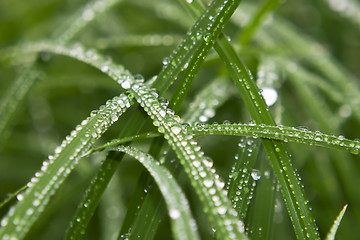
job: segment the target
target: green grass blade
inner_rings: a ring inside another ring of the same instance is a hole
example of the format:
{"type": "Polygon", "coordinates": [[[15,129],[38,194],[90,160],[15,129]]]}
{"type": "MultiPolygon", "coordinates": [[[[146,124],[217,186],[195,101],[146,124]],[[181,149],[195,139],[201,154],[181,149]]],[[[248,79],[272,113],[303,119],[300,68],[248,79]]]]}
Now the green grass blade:
{"type": "Polygon", "coordinates": [[[17,110],[22,106],[26,97],[39,78],[40,72],[36,70],[27,67],[22,71],[24,71],[15,81],[10,87],[3,97],[0,104],[0,146],[2,146],[4,141],[7,137],[10,131],[11,126],[16,117],[17,110]]]}
{"type": "Polygon", "coordinates": [[[256,182],[259,178],[258,174],[258,170],[254,170],[255,168],[259,147],[259,142],[251,138],[252,137],[242,138],[239,144],[239,153],[235,159],[235,164],[229,176],[228,195],[233,204],[234,207],[237,212],[240,219],[245,220],[246,215],[248,212],[249,205],[253,195],[256,182]]]}
{"type": "MultiPolygon", "coordinates": [[[[303,189],[299,180],[297,174],[285,149],[282,143],[262,139],[263,143],[273,166],[274,171],[280,183],[284,198],[286,200],[287,206],[293,222],[294,229],[298,238],[310,238],[315,239],[319,238],[316,226],[307,205],[308,201],[304,195],[303,189]]],[[[264,100],[259,92],[259,90],[248,71],[241,62],[225,38],[221,38],[221,43],[215,48],[226,64],[234,81],[237,86],[250,113],[256,123],[263,123],[271,125],[274,125],[274,121],[269,112],[264,100]]]]}
{"type": "Polygon", "coordinates": [[[261,156],[264,152],[260,154],[261,162],[259,170],[256,176],[260,177],[257,181],[255,192],[253,197],[251,201],[250,208],[248,214],[248,218],[246,224],[248,230],[249,238],[254,239],[265,239],[269,240],[273,239],[274,215],[276,201],[275,200],[277,184],[276,183],[274,174],[272,172],[270,164],[266,160],[265,156],[261,156]]]}
{"type": "Polygon", "coordinates": [[[146,167],[157,183],[167,204],[168,208],[169,215],[172,222],[172,229],[175,239],[181,239],[185,240],[190,239],[199,239],[199,238],[195,221],[192,217],[190,211],[189,205],[185,196],[182,191],[180,187],[173,178],[171,174],[148,154],[144,153],[133,148],[121,146],[115,149],[119,151],[125,152],[133,157],[146,167]]]}
{"type": "MultiPolygon", "coordinates": [[[[29,68],[35,62],[31,62],[25,71],[24,70],[11,86],[2,99],[0,106],[0,116],[2,116],[0,120],[0,146],[6,138],[18,110],[21,106],[31,89],[37,82],[40,72],[35,67],[29,68]]],[[[58,29],[62,29],[54,33],[54,37],[56,38],[58,43],[64,44],[70,40],[83,28],[91,22],[102,13],[114,4],[117,1],[111,0],[104,1],[100,0],[94,0],[69,18],[71,18],[71,20],[58,29]]]]}
{"type": "Polygon", "coordinates": [[[335,238],[336,233],[343,217],[347,208],[348,205],[345,205],[342,209],[337,217],[334,222],[334,223],[331,228],[325,239],[328,240],[334,240],[335,238]]]}
{"type": "Polygon", "coordinates": [[[193,102],[189,106],[189,107],[183,117],[183,121],[187,123],[193,124],[197,122],[206,122],[210,119],[215,116],[215,109],[223,104],[230,97],[233,90],[231,84],[225,79],[221,78],[217,78],[203,89],[196,97],[193,102]]]}
{"type": "Polygon", "coordinates": [[[157,98],[159,96],[154,91],[150,91],[146,86],[138,82],[133,82],[129,80],[125,80],[121,85],[127,89],[132,93],[139,103],[154,121],[154,125],[159,127],[159,131],[163,134],[176,153],[187,174],[203,206],[204,211],[209,214],[209,220],[223,239],[241,239],[246,238],[244,234],[243,223],[237,219],[235,211],[231,207],[222,187],[224,187],[224,182],[220,181],[213,172],[212,165],[204,156],[196,142],[192,140],[192,136],[186,133],[186,129],[183,128],[178,117],[173,114],[171,110],[160,104],[157,98]]]}
{"type": "Polygon", "coordinates": [[[117,170],[122,158],[118,158],[113,155],[107,157],[96,174],[95,178],[92,181],[85,195],[76,212],[64,239],[68,240],[77,239],[81,239],[85,233],[87,227],[89,222],[99,203],[103,194],[115,171],[117,170]]]}
{"type": "Polygon", "coordinates": [[[252,39],[254,34],[257,29],[270,13],[272,11],[284,0],[263,0],[261,6],[257,8],[255,13],[252,16],[252,17],[243,30],[239,38],[239,41],[242,46],[247,45],[251,39],[252,39]]]}
{"type": "Polygon", "coordinates": [[[151,47],[172,46],[177,44],[181,41],[182,37],[176,34],[142,34],[144,35],[138,34],[140,35],[135,35],[115,36],[104,38],[100,38],[95,41],[89,41],[84,45],[93,46],[97,49],[105,49],[119,47],[151,47]]]}
{"type": "Polygon", "coordinates": [[[90,116],[74,129],[69,136],[64,140],[62,144],[55,149],[55,154],[50,156],[48,160],[44,161],[40,172],[36,173],[28,184],[28,188],[23,195],[23,199],[16,204],[3,219],[1,223],[2,227],[0,230],[0,239],[15,238],[19,239],[23,238],[33,224],[40,215],[49,201],[51,197],[64,181],[78,162],[89,149],[94,142],[109,128],[130,105],[129,97],[122,95],[111,100],[98,111],[93,112],[90,116]]]}
{"type": "Polygon", "coordinates": [[[251,124],[228,124],[206,125],[205,124],[188,127],[188,131],[198,136],[212,134],[223,135],[246,136],[250,136],[284,141],[285,142],[294,142],[324,147],[346,151],[355,154],[360,154],[360,142],[355,140],[349,140],[342,136],[328,135],[319,131],[313,132],[305,128],[299,128],[284,126],[258,125],[250,123],[251,124]]]}
{"type": "Polygon", "coordinates": [[[213,1],[210,5],[199,18],[188,33],[186,38],[180,43],[169,58],[164,61],[165,65],[159,74],[153,85],[160,92],[164,89],[166,89],[178,78],[179,74],[183,72],[183,77],[180,83],[180,87],[175,95],[177,100],[172,101],[181,103],[187,92],[189,87],[186,87],[191,84],[201,64],[214,44],[217,38],[221,32],[240,2],[240,0],[230,0],[228,1],[213,1]]]}
{"type": "Polygon", "coordinates": [[[53,35],[53,39],[55,39],[60,44],[64,44],[68,42],[77,34],[87,25],[91,22],[97,19],[108,10],[112,7],[121,0],[92,0],[83,7],[79,9],[76,13],[66,19],[65,23],[54,31],[53,35]]]}
{"type": "MultiPolygon", "coordinates": [[[[266,150],[273,167],[275,174],[279,181],[284,198],[286,202],[289,213],[291,217],[296,236],[300,239],[310,238],[315,239],[319,239],[319,234],[313,218],[310,213],[310,209],[307,205],[308,201],[305,197],[301,183],[288,155],[282,143],[270,140],[262,139],[263,144],[266,150]]],[[[230,74],[241,95],[250,114],[256,123],[261,124],[275,125],[275,123],[256,85],[249,71],[241,61],[232,47],[224,36],[221,36],[215,45],[215,49],[227,67],[230,74]]]]}

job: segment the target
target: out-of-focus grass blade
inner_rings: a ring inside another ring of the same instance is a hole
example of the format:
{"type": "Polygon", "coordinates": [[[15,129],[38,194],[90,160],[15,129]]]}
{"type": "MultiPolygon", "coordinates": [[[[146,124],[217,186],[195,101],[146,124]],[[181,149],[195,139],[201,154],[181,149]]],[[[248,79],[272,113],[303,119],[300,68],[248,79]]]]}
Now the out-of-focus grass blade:
{"type": "Polygon", "coordinates": [[[130,107],[130,101],[128,97],[123,94],[108,101],[106,105],[102,107],[97,111],[92,112],[92,114],[73,130],[70,135],[66,137],[62,144],[55,149],[55,154],[50,156],[48,160],[43,162],[43,166],[41,168],[41,172],[37,172],[28,184],[28,188],[15,206],[9,210],[8,214],[1,220],[0,239],[22,239],[39,216],[44,209],[51,197],[64,181],[84,154],[89,150],[91,146],[114,122],[118,120],[119,116],[130,107]]]}
{"type": "Polygon", "coordinates": [[[343,217],[347,208],[348,205],[345,205],[335,220],[334,223],[331,228],[325,239],[328,240],[334,240],[335,238],[336,233],[343,217]]]}
{"type": "MultiPolygon", "coordinates": [[[[10,130],[13,121],[16,115],[16,113],[21,106],[31,89],[36,83],[39,77],[40,72],[33,66],[33,62],[27,64],[26,69],[22,71],[19,76],[10,87],[2,99],[0,106],[0,147],[5,139],[10,130]]],[[[99,16],[115,3],[115,0],[94,0],[79,10],[74,15],[69,18],[73,19],[57,29],[63,29],[53,34],[58,44],[64,44],[71,39],[83,28],[99,16]]]]}

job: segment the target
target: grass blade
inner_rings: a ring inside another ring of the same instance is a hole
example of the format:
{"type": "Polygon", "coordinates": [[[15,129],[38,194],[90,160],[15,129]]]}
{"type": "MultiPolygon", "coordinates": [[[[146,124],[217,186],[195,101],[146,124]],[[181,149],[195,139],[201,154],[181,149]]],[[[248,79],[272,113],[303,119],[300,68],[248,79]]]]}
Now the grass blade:
{"type": "Polygon", "coordinates": [[[346,151],[355,154],[360,154],[360,142],[355,140],[349,140],[342,136],[328,135],[319,131],[313,132],[305,128],[299,128],[283,126],[259,125],[251,123],[249,124],[228,124],[206,125],[204,124],[188,127],[188,131],[198,136],[212,134],[225,135],[246,136],[250,136],[278,140],[285,142],[292,142],[308,144],[346,151]]]}
{"type": "Polygon", "coordinates": [[[342,209],[337,217],[334,222],[334,223],[331,228],[325,239],[328,240],[334,240],[335,238],[336,233],[343,217],[347,208],[348,205],[345,205],[342,209]]]}
{"type": "Polygon", "coordinates": [[[182,191],[180,187],[173,178],[171,174],[165,168],[160,166],[151,156],[145,153],[139,151],[133,148],[121,146],[115,149],[124,152],[128,154],[138,160],[145,167],[146,167],[157,183],[167,204],[170,218],[172,221],[172,230],[174,234],[175,239],[181,239],[185,240],[190,239],[199,239],[196,224],[194,220],[191,215],[189,205],[185,196],[182,191]]]}
{"type": "Polygon", "coordinates": [[[60,146],[56,148],[54,156],[49,156],[48,160],[44,162],[40,172],[36,173],[34,178],[28,183],[28,188],[24,194],[24,198],[15,205],[3,219],[1,223],[2,227],[0,230],[0,238],[5,239],[17,238],[22,239],[44,209],[51,197],[64,181],[78,162],[89,149],[91,146],[119,117],[130,105],[129,97],[122,95],[107,102],[105,106],[101,107],[99,111],[92,113],[90,117],[83,121],[63,142],[60,146]]]}
{"type": "Polygon", "coordinates": [[[189,178],[203,205],[204,211],[209,214],[209,220],[216,229],[218,234],[224,239],[241,239],[246,238],[244,234],[243,223],[237,219],[236,215],[223,191],[224,183],[217,178],[214,174],[214,170],[211,168],[212,164],[206,159],[195,141],[192,140],[192,136],[187,134],[185,129],[180,125],[178,116],[173,115],[172,111],[159,103],[157,98],[158,94],[150,90],[140,82],[133,82],[126,80],[120,84],[132,93],[139,103],[154,121],[154,125],[159,127],[159,131],[164,134],[164,136],[175,151],[189,178]]]}

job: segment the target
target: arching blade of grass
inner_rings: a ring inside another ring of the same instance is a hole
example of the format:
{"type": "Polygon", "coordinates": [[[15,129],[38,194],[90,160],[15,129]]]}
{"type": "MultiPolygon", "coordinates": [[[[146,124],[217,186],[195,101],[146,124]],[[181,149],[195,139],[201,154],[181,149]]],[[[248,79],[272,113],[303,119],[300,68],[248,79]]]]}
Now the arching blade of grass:
{"type": "Polygon", "coordinates": [[[132,46],[141,47],[151,47],[172,46],[177,44],[181,41],[182,37],[181,35],[173,34],[146,34],[142,35],[133,35],[117,36],[105,38],[101,38],[94,41],[85,42],[85,45],[94,47],[97,49],[104,49],[118,47],[124,48],[125,47],[134,47],[132,46]]]}
{"type": "MultiPolygon", "coordinates": [[[[183,121],[187,123],[193,124],[198,121],[206,121],[214,115],[217,107],[221,106],[231,95],[231,84],[223,78],[217,78],[210,84],[205,87],[201,91],[190,105],[190,107],[186,112],[184,116],[183,121]]],[[[139,233],[142,238],[152,239],[149,231],[153,232],[157,230],[157,224],[161,219],[163,210],[162,207],[163,202],[158,200],[157,194],[161,194],[151,188],[147,192],[145,199],[141,205],[141,209],[136,219],[131,228],[131,237],[135,234],[135,238],[139,233]],[[145,227],[142,222],[147,221],[140,215],[151,216],[150,222],[145,227]],[[148,201],[152,204],[157,201],[157,206],[152,205],[151,209],[147,207],[148,201]],[[142,226],[140,230],[136,229],[137,225],[137,221],[142,226]],[[154,208],[156,209],[155,214],[154,213],[154,208]],[[142,234],[146,231],[146,235],[142,234]],[[148,231],[144,228],[150,229],[148,231]]],[[[173,174],[175,178],[179,171],[174,164],[172,154],[166,154],[165,156],[164,165],[171,171],[175,169],[173,174]]],[[[128,231],[129,227],[128,227],[121,231],[123,235],[128,231]]],[[[110,144],[116,144],[117,140],[113,140],[110,144]]],[[[155,136],[158,134],[150,134],[155,136]]],[[[108,144],[100,147],[102,148],[108,144]]],[[[130,213],[132,212],[129,208],[130,213]]]]}
{"type": "Polygon", "coordinates": [[[213,173],[212,164],[209,160],[205,158],[196,142],[192,140],[192,136],[186,133],[186,131],[179,122],[179,118],[163,105],[158,102],[157,95],[154,91],[150,91],[146,86],[138,82],[133,82],[128,79],[122,82],[122,86],[130,90],[139,103],[154,121],[154,125],[159,127],[159,131],[163,133],[168,142],[176,153],[188,176],[202,204],[202,208],[208,215],[209,220],[216,230],[220,237],[224,239],[241,239],[246,238],[244,233],[243,223],[237,219],[236,212],[232,209],[228,200],[222,188],[225,184],[213,173]]]}
{"type": "Polygon", "coordinates": [[[122,1],[120,0],[92,0],[83,7],[79,9],[71,16],[66,18],[65,23],[57,28],[52,35],[52,39],[56,40],[58,44],[64,44],[68,42],[77,34],[87,25],[91,22],[99,18],[103,14],[117,3],[122,1]]]}
{"type": "Polygon", "coordinates": [[[170,58],[163,59],[165,65],[152,86],[157,87],[160,93],[168,88],[172,84],[174,80],[182,75],[182,77],[176,91],[173,95],[170,105],[176,113],[180,106],[188,91],[196,74],[199,70],[200,66],[204,60],[214,43],[214,41],[222,30],[232,14],[235,10],[240,1],[226,1],[226,3],[222,3],[221,1],[214,1],[199,19],[190,31],[187,37],[178,47],[170,58]]]}
{"type": "Polygon", "coordinates": [[[188,131],[198,136],[213,134],[222,135],[249,136],[271,139],[284,141],[285,142],[294,142],[331,148],[333,149],[337,149],[349,152],[353,154],[359,154],[360,150],[360,141],[349,140],[342,136],[329,135],[319,132],[320,131],[313,132],[303,128],[303,129],[293,127],[265,125],[256,125],[251,123],[249,124],[228,124],[206,125],[199,125],[188,127],[188,131]]]}
{"type": "Polygon", "coordinates": [[[36,173],[34,178],[28,183],[28,188],[23,195],[22,200],[17,203],[1,221],[0,238],[3,239],[12,239],[10,238],[22,239],[29,230],[32,225],[40,215],[49,201],[51,197],[64,181],[78,162],[89,149],[94,142],[109,128],[130,105],[129,98],[123,94],[108,101],[106,105],[102,107],[97,111],[92,113],[90,117],[83,121],[63,142],[60,146],[55,149],[55,154],[50,156],[48,160],[44,161],[40,172],[36,173]]]}
{"type": "Polygon", "coordinates": [[[189,205],[187,200],[180,187],[173,178],[171,174],[148,154],[139,151],[133,148],[121,146],[115,149],[124,152],[130,155],[136,159],[142,164],[146,167],[157,183],[164,198],[166,202],[168,207],[168,211],[170,218],[172,222],[172,229],[175,239],[199,239],[196,224],[194,220],[191,215],[189,205]]]}
{"type": "MultiPolygon", "coordinates": [[[[276,176],[279,181],[283,195],[287,205],[296,235],[300,239],[304,239],[308,238],[315,239],[319,239],[319,234],[313,218],[310,213],[310,209],[307,205],[308,201],[305,197],[301,183],[288,155],[282,143],[270,140],[261,139],[271,162],[276,176]]],[[[215,49],[226,65],[231,76],[240,93],[245,104],[252,117],[257,124],[261,124],[276,125],[269,111],[266,104],[249,72],[237,55],[226,38],[223,36],[218,39],[215,49]]]]}
{"type": "MultiPolygon", "coordinates": [[[[11,125],[16,115],[16,113],[21,106],[24,100],[37,81],[40,73],[32,63],[28,63],[26,67],[10,87],[2,99],[0,106],[0,146],[6,138],[8,132],[10,131],[11,125]]],[[[58,28],[59,29],[64,29],[54,33],[54,37],[59,44],[64,44],[74,37],[79,31],[110,7],[117,1],[113,0],[108,0],[104,1],[100,0],[94,0],[76,13],[71,17],[71,21],[58,28]]]]}
{"type": "Polygon", "coordinates": [[[343,217],[347,208],[348,205],[345,205],[342,209],[337,217],[334,222],[334,223],[331,228],[325,239],[328,240],[334,240],[335,238],[336,233],[343,217]]]}

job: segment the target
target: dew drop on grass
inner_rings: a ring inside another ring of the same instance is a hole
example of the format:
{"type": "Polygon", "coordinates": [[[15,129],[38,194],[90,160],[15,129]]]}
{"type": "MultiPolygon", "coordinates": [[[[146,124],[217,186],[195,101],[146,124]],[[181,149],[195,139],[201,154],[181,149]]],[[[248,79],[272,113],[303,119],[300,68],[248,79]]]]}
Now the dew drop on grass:
{"type": "Polygon", "coordinates": [[[169,214],[172,219],[178,219],[180,216],[180,211],[177,209],[170,209],[169,214]]]}
{"type": "Polygon", "coordinates": [[[217,212],[222,215],[223,214],[225,214],[227,210],[226,207],[222,206],[221,206],[217,208],[217,212]]]}
{"type": "Polygon", "coordinates": [[[210,40],[210,36],[212,35],[209,34],[205,34],[203,38],[205,41],[206,42],[208,42],[210,40]]]}
{"type": "Polygon", "coordinates": [[[125,89],[130,89],[131,85],[131,80],[128,78],[121,83],[121,87],[125,89]]]}
{"type": "Polygon", "coordinates": [[[263,89],[262,87],[262,93],[261,93],[264,98],[265,101],[268,106],[270,106],[274,104],[277,100],[278,96],[277,91],[273,88],[264,87],[263,89]]]}
{"type": "Polygon", "coordinates": [[[170,60],[171,59],[167,57],[165,58],[164,58],[162,62],[164,66],[167,66],[169,64],[170,60]]]}
{"type": "Polygon", "coordinates": [[[215,183],[211,180],[204,180],[204,184],[206,187],[210,187],[215,183]]]}
{"type": "Polygon", "coordinates": [[[181,127],[176,125],[175,125],[171,127],[171,131],[176,135],[180,133],[181,131],[181,127]]]}
{"type": "Polygon", "coordinates": [[[256,181],[260,179],[261,177],[261,172],[257,169],[253,169],[251,175],[252,178],[256,181]]]}
{"type": "Polygon", "coordinates": [[[95,15],[93,10],[91,9],[85,9],[82,14],[82,18],[87,21],[91,21],[94,17],[95,15]]]}

